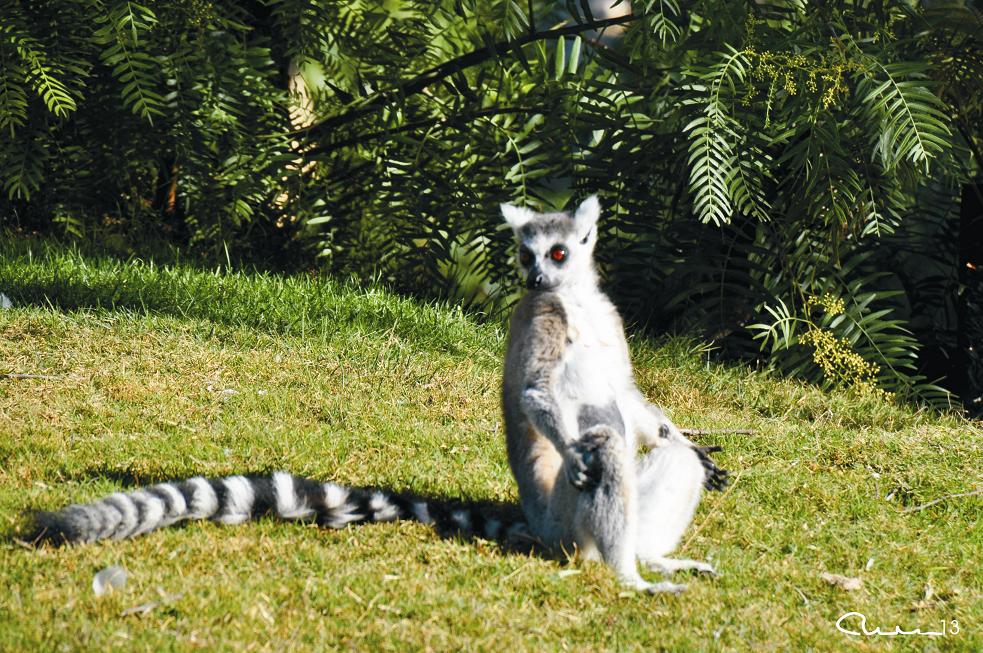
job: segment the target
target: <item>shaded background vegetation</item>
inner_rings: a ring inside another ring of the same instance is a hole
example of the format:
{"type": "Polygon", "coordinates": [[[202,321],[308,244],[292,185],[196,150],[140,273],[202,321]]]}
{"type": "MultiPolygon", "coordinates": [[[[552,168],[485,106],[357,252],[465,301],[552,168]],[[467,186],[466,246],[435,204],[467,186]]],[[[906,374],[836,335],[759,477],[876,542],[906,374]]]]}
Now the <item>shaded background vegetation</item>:
{"type": "Polygon", "coordinates": [[[210,264],[251,264],[280,269],[322,269],[452,300],[495,316],[515,297],[508,234],[501,227],[497,203],[510,200],[540,208],[564,208],[592,191],[601,195],[605,210],[600,256],[611,291],[632,321],[654,332],[693,331],[712,339],[719,355],[753,359],[825,385],[847,385],[947,407],[955,394],[974,412],[983,408],[983,278],[983,183],[983,12],[975,2],[750,2],[647,0],[624,2],[482,0],[230,1],[0,0],[0,225],[8,237],[39,235],[78,240],[124,255],[182,256],[210,264]]]}

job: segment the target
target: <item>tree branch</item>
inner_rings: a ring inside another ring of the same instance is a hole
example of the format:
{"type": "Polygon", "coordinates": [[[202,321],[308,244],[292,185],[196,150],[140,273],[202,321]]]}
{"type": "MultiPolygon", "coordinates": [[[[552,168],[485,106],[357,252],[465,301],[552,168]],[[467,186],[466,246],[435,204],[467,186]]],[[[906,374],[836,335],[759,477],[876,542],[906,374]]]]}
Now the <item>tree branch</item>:
{"type": "Polygon", "coordinates": [[[528,34],[511,41],[501,41],[460,56],[421,73],[416,77],[398,85],[394,88],[379,92],[341,114],[336,115],[298,131],[296,135],[311,139],[320,139],[324,134],[383,107],[395,99],[419,93],[432,84],[463,70],[535,41],[557,39],[563,36],[602,29],[612,26],[625,24],[642,17],[641,15],[628,14],[623,16],[600,20],[596,20],[528,34]]]}

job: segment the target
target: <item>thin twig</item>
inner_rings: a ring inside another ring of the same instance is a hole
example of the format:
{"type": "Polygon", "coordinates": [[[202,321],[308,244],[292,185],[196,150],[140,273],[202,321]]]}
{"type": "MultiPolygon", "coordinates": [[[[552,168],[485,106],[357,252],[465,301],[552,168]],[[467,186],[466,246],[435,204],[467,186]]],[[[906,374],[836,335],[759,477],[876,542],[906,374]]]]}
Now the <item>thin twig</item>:
{"type": "Polygon", "coordinates": [[[509,580],[520,572],[524,570],[529,564],[528,560],[521,565],[505,576],[503,580],[509,580]]]}
{"type": "Polygon", "coordinates": [[[9,373],[2,373],[0,377],[12,379],[24,380],[28,379],[51,380],[57,380],[63,378],[60,376],[51,375],[31,374],[9,373]]]}
{"type": "Polygon", "coordinates": [[[30,542],[16,537],[11,540],[14,544],[30,551],[37,551],[37,545],[30,542]]]}
{"type": "Polygon", "coordinates": [[[178,593],[166,594],[156,601],[152,601],[123,610],[119,615],[123,617],[136,614],[140,616],[144,616],[155,608],[171,603],[184,597],[183,591],[178,593]]]}
{"type": "Polygon", "coordinates": [[[679,430],[685,435],[690,436],[700,436],[712,434],[731,434],[748,435],[757,433],[754,429],[690,429],[684,428],[679,430]]]}
{"type": "Polygon", "coordinates": [[[799,594],[802,599],[804,603],[804,605],[809,605],[810,601],[809,600],[806,596],[797,586],[793,585],[793,589],[799,594]]]}
{"type": "Polygon", "coordinates": [[[952,494],[941,497],[918,506],[907,508],[902,511],[904,513],[910,513],[922,510],[944,501],[948,499],[972,496],[983,494],[983,487],[970,492],[952,494]]]}

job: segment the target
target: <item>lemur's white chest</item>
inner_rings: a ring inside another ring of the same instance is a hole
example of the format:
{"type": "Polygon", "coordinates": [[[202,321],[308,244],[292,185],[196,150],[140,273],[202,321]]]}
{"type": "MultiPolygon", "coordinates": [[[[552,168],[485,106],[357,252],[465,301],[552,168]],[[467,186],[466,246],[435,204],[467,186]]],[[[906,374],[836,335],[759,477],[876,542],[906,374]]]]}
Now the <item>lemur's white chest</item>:
{"type": "Polygon", "coordinates": [[[614,308],[606,299],[598,301],[596,297],[581,298],[575,297],[562,297],[568,323],[568,343],[561,366],[559,387],[567,400],[576,405],[588,405],[603,406],[617,399],[631,379],[630,365],[627,361],[623,330],[614,308]]]}

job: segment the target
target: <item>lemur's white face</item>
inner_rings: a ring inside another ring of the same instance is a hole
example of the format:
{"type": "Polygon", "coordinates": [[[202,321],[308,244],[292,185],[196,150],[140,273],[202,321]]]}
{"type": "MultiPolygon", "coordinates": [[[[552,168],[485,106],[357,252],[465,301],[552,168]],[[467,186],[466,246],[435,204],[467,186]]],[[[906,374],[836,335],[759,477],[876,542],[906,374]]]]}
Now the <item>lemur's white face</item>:
{"type": "Polygon", "coordinates": [[[593,252],[596,241],[596,224],[599,216],[600,208],[597,197],[593,195],[583,201],[572,215],[566,212],[540,214],[528,209],[507,204],[501,206],[504,218],[514,231],[518,246],[518,264],[527,288],[534,290],[553,290],[577,283],[588,278],[593,279],[593,252]]]}

